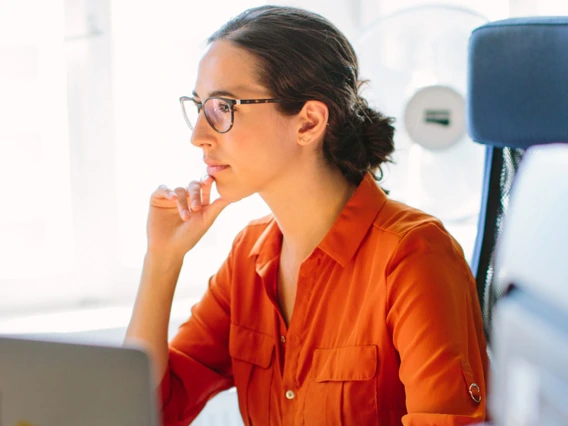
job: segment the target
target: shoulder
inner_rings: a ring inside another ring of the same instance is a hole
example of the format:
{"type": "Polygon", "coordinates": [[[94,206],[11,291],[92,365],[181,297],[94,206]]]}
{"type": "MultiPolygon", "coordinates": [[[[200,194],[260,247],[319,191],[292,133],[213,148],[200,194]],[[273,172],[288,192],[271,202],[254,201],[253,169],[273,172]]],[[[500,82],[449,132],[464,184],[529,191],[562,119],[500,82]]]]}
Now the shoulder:
{"type": "Polygon", "coordinates": [[[373,222],[373,233],[376,237],[375,242],[383,246],[392,254],[396,252],[429,252],[436,251],[454,255],[460,258],[464,256],[461,246],[446,229],[439,219],[420,210],[388,198],[373,222]]]}
{"type": "Polygon", "coordinates": [[[388,198],[373,222],[373,228],[383,233],[390,235],[396,240],[400,240],[406,237],[409,233],[431,232],[449,235],[442,223],[439,219],[418,209],[388,198]]]}

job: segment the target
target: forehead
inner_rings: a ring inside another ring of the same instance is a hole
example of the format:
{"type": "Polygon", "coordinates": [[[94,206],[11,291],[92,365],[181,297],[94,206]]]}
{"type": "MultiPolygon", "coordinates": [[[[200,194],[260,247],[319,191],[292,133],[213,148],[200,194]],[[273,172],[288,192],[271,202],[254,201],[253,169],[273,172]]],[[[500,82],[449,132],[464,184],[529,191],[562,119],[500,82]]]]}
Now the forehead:
{"type": "Polygon", "coordinates": [[[210,44],[207,48],[199,63],[195,92],[203,99],[213,92],[222,90],[234,93],[238,96],[249,95],[256,92],[266,93],[266,89],[257,82],[257,71],[258,61],[255,56],[243,48],[241,48],[230,42],[225,40],[219,40],[210,44]]]}

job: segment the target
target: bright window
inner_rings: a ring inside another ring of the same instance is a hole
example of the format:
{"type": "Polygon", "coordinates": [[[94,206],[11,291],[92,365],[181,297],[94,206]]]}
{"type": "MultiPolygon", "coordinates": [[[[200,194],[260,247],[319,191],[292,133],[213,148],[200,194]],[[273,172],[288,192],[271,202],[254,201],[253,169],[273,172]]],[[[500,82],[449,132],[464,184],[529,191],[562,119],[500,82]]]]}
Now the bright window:
{"type": "Polygon", "coordinates": [[[45,1],[25,0],[16,2],[1,2],[0,7],[0,116],[0,191],[2,195],[0,217],[0,311],[5,311],[21,305],[52,302],[57,298],[64,301],[72,291],[70,279],[75,261],[71,201],[69,143],[67,132],[67,88],[65,55],[63,42],[63,0],[45,1]]]}
{"type": "MultiPolygon", "coordinates": [[[[260,0],[220,0],[213,2],[170,0],[162,2],[142,2],[131,0],[92,2],[53,0],[21,0],[0,3],[0,191],[2,198],[0,213],[0,314],[121,302],[131,304],[138,285],[146,243],[145,224],[150,194],[159,184],[184,185],[204,174],[200,151],[189,144],[190,132],[182,118],[177,98],[192,92],[198,61],[205,46],[205,39],[224,22],[246,8],[267,3],[260,0]]],[[[177,295],[198,296],[227,254],[235,234],[250,220],[269,212],[259,197],[252,197],[226,209],[200,244],[187,256],[177,295]]],[[[328,0],[276,2],[300,6],[325,15],[354,41],[375,19],[425,2],[418,0],[328,0]]],[[[512,1],[484,1],[448,0],[443,3],[470,9],[491,19],[507,18],[512,1]]],[[[563,4],[552,1],[524,2],[542,14],[568,14],[563,4]]],[[[471,245],[471,231],[468,227],[467,244],[471,245]]]]}

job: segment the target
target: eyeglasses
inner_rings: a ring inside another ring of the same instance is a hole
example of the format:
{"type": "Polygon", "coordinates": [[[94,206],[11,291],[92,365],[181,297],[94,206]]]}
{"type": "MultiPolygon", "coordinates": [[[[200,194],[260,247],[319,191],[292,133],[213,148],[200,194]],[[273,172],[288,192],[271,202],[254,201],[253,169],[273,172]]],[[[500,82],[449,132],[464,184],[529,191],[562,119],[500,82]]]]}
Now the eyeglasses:
{"type": "Polygon", "coordinates": [[[203,110],[206,119],[210,126],[217,132],[222,134],[227,132],[233,127],[234,121],[234,106],[244,104],[255,104],[276,103],[281,101],[277,99],[248,99],[244,100],[223,98],[224,97],[211,97],[206,99],[201,103],[190,97],[182,96],[180,100],[184,118],[190,129],[194,130],[198,119],[199,113],[203,110]]]}

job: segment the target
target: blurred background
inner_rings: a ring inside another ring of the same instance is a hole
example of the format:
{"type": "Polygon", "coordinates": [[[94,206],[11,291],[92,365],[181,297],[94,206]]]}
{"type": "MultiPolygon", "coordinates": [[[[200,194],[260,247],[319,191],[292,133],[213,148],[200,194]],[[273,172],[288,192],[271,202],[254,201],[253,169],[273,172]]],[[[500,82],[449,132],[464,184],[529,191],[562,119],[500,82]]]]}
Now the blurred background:
{"type": "MultiPolygon", "coordinates": [[[[123,0],[7,0],[0,5],[0,333],[76,333],[92,330],[116,330],[117,339],[128,320],[138,285],[146,246],[145,224],[150,194],[158,185],[183,186],[204,174],[201,151],[190,144],[190,131],[182,118],[178,98],[191,93],[206,38],[227,20],[247,8],[268,3],[258,0],[219,0],[210,3],[183,0],[141,1],[123,0]]],[[[382,185],[394,197],[440,217],[462,245],[469,260],[476,230],[484,155],[483,148],[470,141],[462,129],[446,148],[430,148],[411,136],[408,103],[423,87],[441,85],[464,97],[466,84],[467,39],[472,29],[488,21],[527,15],[568,15],[568,3],[549,0],[450,0],[434,3],[417,0],[307,0],[269,3],[302,7],[326,16],[347,35],[360,55],[362,77],[372,79],[367,92],[372,105],[397,118],[396,163],[387,167],[382,185]]],[[[201,296],[210,277],[225,258],[235,235],[248,221],[266,214],[268,209],[258,197],[252,197],[227,208],[196,248],[187,255],[176,294],[172,328],[189,314],[189,307],[201,296]]]]}

